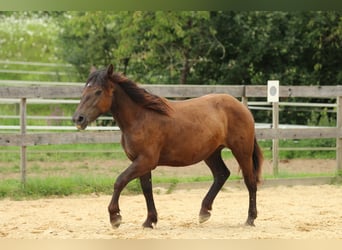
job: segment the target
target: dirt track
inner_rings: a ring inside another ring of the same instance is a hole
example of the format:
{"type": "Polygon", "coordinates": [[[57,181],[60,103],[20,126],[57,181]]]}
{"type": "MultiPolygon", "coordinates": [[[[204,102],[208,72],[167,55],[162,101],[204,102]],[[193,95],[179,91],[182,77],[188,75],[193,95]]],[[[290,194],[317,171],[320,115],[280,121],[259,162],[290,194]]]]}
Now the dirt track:
{"type": "Polygon", "coordinates": [[[159,214],[159,222],[155,229],[143,229],[141,225],[146,215],[145,203],[142,195],[132,196],[122,196],[120,202],[123,219],[122,225],[117,229],[112,229],[108,221],[107,206],[111,196],[88,196],[22,201],[0,200],[0,238],[28,239],[33,238],[73,238],[84,239],[88,238],[113,239],[150,239],[154,238],[165,239],[253,239],[266,238],[297,239],[342,238],[342,186],[320,185],[322,186],[261,187],[258,193],[258,204],[259,216],[256,221],[256,227],[247,227],[243,225],[247,215],[248,195],[245,188],[227,187],[224,191],[220,192],[214,204],[211,220],[203,224],[198,224],[198,214],[201,201],[207,189],[176,190],[171,194],[165,194],[165,190],[158,190],[155,195],[156,204],[159,214]]]}

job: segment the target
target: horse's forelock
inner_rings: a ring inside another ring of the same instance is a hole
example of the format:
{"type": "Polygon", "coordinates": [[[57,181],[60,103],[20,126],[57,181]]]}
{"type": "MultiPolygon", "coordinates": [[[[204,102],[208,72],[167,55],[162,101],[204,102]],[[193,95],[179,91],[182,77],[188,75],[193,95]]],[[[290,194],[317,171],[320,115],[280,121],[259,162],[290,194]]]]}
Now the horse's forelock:
{"type": "Polygon", "coordinates": [[[86,87],[89,84],[93,85],[97,85],[102,87],[106,87],[107,85],[107,75],[105,70],[98,70],[91,73],[90,74],[86,82],[86,87]]]}

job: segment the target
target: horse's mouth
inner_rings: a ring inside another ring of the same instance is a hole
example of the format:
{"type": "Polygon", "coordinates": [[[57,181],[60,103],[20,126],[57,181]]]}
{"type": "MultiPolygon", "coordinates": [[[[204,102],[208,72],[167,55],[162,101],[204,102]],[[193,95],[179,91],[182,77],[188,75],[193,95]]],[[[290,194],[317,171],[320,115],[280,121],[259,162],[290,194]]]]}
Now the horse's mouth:
{"type": "Polygon", "coordinates": [[[76,124],[76,128],[79,130],[85,130],[87,126],[87,124],[76,124]]]}

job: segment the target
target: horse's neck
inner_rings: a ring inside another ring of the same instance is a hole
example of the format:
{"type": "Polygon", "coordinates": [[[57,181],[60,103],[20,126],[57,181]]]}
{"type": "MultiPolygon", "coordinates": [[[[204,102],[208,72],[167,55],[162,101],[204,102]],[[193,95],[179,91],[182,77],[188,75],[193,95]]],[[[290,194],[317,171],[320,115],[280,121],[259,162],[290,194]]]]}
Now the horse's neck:
{"type": "Polygon", "coordinates": [[[121,130],[124,131],[131,127],[134,122],[136,121],[138,116],[141,111],[141,107],[131,100],[131,98],[120,88],[122,87],[117,86],[113,94],[113,100],[111,110],[113,117],[118,124],[121,130]]]}

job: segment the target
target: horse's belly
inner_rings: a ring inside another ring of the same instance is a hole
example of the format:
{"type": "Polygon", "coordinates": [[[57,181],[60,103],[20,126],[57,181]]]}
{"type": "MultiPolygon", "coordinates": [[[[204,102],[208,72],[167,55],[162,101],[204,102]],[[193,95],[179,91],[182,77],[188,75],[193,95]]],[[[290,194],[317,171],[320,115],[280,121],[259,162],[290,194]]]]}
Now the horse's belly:
{"type": "Polygon", "coordinates": [[[161,156],[159,161],[158,165],[167,166],[179,166],[179,167],[183,166],[187,166],[195,164],[203,160],[202,158],[196,158],[198,159],[192,158],[181,158],[175,157],[171,159],[172,158],[166,158],[161,156]]]}
{"type": "Polygon", "coordinates": [[[170,146],[164,149],[160,152],[159,165],[180,166],[186,166],[194,164],[206,159],[215,151],[221,146],[217,143],[203,143],[205,144],[197,143],[192,144],[185,141],[182,145],[176,145],[170,146]]]}

